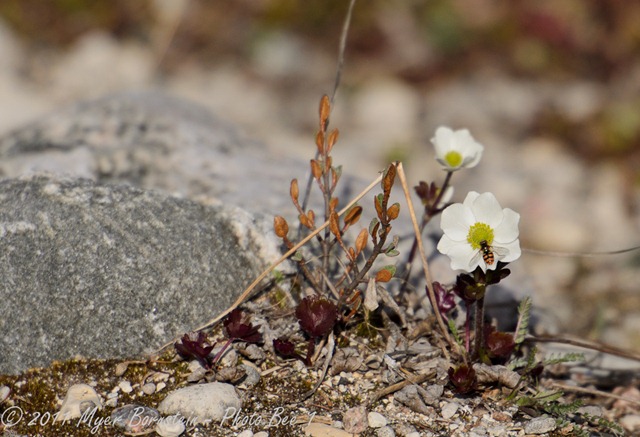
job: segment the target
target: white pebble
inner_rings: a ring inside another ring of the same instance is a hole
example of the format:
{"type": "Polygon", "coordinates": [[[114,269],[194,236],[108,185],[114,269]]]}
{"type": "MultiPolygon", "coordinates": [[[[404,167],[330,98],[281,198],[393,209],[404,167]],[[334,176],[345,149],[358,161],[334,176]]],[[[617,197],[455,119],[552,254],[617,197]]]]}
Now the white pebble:
{"type": "Polygon", "coordinates": [[[4,386],[0,386],[0,403],[4,402],[8,397],[11,391],[9,387],[2,385],[4,386]]]}
{"type": "Polygon", "coordinates": [[[92,408],[102,409],[102,403],[100,398],[94,389],[90,386],[86,384],[77,384],[70,387],[68,390],[58,415],[55,421],[61,421],[81,417],[82,413],[87,409],[92,408]]]}
{"type": "Polygon", "coordinates": [[[127,393],[131,393],[133,389],[130,382],[126,380],[122,380],[118,385],[123,392],[129,394],[127,393]]]}
{"type": "Polygon", "coordinates": [[[380,428],[386,426],[388,422],[386,418],[381,414],[377,412],[369,412],[367,417],[368,419],[369,426],[372,428],[380,428]]]}
{"type": "Polygon", "coordinates": [[[159,411],[166,414],[180,414],[188,419],[199,423],[203,423],[209,420],[220,423],[230,411],[236,411],[242,407],[242,402],[232,385],[218,382],[202,384],[189,386],[173,391],[162,401],[158,407],[159,411]]]}
{"type": "Polygon", "coordinates": [[[173,415],[160,419],[156,425],[155,432],[162,437],[176,437],[182,434],[185,430],[185,426],[180,416],[178,415],[173,415]]]}
{"type": "Polygon", "coordinates": [[[449,419],[455,415],[459,407],[458,403],[452,402],[448,402],[442,407],[441,412],[441,416],[445,419],[449,419]]]}
{"type": "Polygon", "coordinates": [[[156,385],[153,383],[146,383],[141,388],[143,393],[147,395],[150,395],[154,393],[156,389],[156,385]]]}

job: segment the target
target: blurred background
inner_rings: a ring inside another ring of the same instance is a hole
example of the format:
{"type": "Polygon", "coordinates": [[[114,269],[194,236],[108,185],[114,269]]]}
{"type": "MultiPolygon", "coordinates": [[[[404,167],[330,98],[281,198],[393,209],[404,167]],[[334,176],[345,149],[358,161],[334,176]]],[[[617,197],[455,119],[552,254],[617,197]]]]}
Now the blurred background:
{"type": "MultiPolygon", "coordinates": [[[[467,129],[487,148],[479,167],[455,175],[456,201],[461,201],[468,190],[495,192],[502,205],[522,213],[521,242],[525,248],[582,252],[615,250],[640,244],[640,3],[620,0],[554,0],[497,2],[489,0],[362,0],[356,3],[346,51],[346,62],[331,122],[342,131],[334,158],[347,172],[371,181],[389,160],[403,159],[411,183],[444,179],[434,160],[429,140],[438,124],[467,129]]],[[[345,0],[91,0],[0,0],[0,136],[73,102],[124,90],[159,90],[201,103],[265,144],[273,152],[307,159],[313,154],[319,96],[332,93],[341,30],[349,1],[345,0]]],[[[527,254],[513,266],[515,279],[510,284],[522,294],[532,294],[548,329],[640,349],[640,254],[569,258],[527,254]]]]}

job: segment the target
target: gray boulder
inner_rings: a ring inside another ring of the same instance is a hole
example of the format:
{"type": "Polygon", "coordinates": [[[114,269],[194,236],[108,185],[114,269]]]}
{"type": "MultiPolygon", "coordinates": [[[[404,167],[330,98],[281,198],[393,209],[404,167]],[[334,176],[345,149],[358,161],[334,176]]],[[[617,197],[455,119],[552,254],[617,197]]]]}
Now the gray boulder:
{"type": "MultiPolygon", "coordinates": [[[[157,92],[126,92],[76,104],[8,133],[0,138],[0,177],[9,178],[33,172],[48,172],[74,175],[91,179],[100,183],[128,183],[139,187],[157,189],[208,202],[215,200],[259,212],[281,213],[282,209],[293,211],[288,196],[290,179],[294,177],[304,178],[308,171],[308,164],[268,151],[265,146],[244,136],[231,124],[214,115],[203,106],[157,92]]],[[[311,154],[315,152],[313,132],[310,132],[308,147],[311,154]]]]}
{"type": "Polygon", "coordinates": [[[111,358],[136,356],[154,350],[166,342],[205,322],[226,308],[261,270],[276,251],[275,239],[269,239],[271,220],[259,220],[238,209],[209,206],[160,193],[124,185],[99,185],[85,179],[38,175],[0,181],[0,302],[0,373],[15,373],[30,367],[47,365],[51,360],[68,358],[78,354],[85,356],[111,358]]]}

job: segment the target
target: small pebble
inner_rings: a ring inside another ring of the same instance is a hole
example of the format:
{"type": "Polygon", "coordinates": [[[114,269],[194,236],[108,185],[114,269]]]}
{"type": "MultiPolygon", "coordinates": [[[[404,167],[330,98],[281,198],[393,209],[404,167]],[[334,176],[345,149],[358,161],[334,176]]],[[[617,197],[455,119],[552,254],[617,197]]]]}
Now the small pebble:
{"type": "Polygon", "coordinates": [[[619,419],[619,424],[624,428],[632,432],[640,431],[640,414],[631,414],[624,416],[619,419]]]}
{"type": "Polygon", "coordinates": [[[576,411],[578,414],[585,415],[596,418],[601,417],[603,416],[604,412],[603,408],[600,406],[584,406],[582,407],[581,407],[576,411]]]}
{"type": "Polygon", "coordinates": [[[355,434],[361,433],[365,431],[368,425],[367,420],[367,413],[366,406],[359,406],[348,409],[344,414],[343,417],[343,422],[345,431],[355,434]]]}
{"type": "Polygon", "coordinates": [[[551,417],[542,416],[533,419],[524,425],[524,430],[526,434],[534,434],[538,435],[550,432],[556,429],[556,423],[555,419],[551,417]]]}
{"type": "Polygon", "coordinates": [[[176,437],[182,434],[185,430],[185,426],[183,421],[179,415],[173,415],[160,419],[157,423],[155,428],[155,432],[162,437],[176,437]]]}
{"type": "Polygon", "coordinates": [[[256,366],[249,362],[243,362],[240,366],[244,369],[245,373],[245,378],[242,382],[243,387],[249,388],[254,386],[260,382],[261,376],[261,372],[256,366]]]}
{"type": "Polygon", "coordinates": [[[235,437],[254,437],[254,433],[250,430],[245,430],[241,432],[235,437]]]}
{"type": "Polygon", "coordinates": [[[508,435],[507,429],[504,426],[498,425],[490,427],[486,430],[489,436],[498,437],[508,435]]]}
{"type": "Polygon", "coordinates": [[[0,403],[4,402],[8,397],[11,391],[9,387],[2,385],[4,386],[0,386],[0,403]]]}
{"type": "Polygon", "coordinates": [[[269,433],[265,431],[262,431],[255,434],[254,433],[254,437],[269,437],[269,433]]]}
{"type": "Polygon", "coordinates": [[[116,365],[115,374],[115,376],[119,377],[123,375],[125,375],[124,374],[128,368],[129,364],[129,362],[121,362],[116,365]]]}
{"type": "Polygon", "coordinates": [[[111,420],[114,425],[129,433],[143,433],[155,428],[160,417],[160,413],[156,410],[149,407],[133,404],[129,404],[114,410],[111,415],[111,420]]]}
{"type": "Polygon", "coordinates": [[[304,430],[305,435],[313,437],[352,437],[352,434],[344,430],[327,425],[315,422],[308,425],[304,430]]]}
{"type": "Polygon", "coordinates": [[[208,421],[218,422],[222,427],[225,424],[221,422],[228,414],[238,410],[242,407],[242,402],[235,389],[232,385],[224,383],[212,382],[212,383],[192,385],[175,390],[168,394],[164,400],[159,404],[158,409],[165,414],[181,414],[189,420],[195,423],[204,423],[208,421]]]}
{"type": "Polygon", "coordinates": [[[81,417],[83,412],[92,408],[102,409],[102,403],[100,398],[94,389],[90,386],[86,384],[75,384],[69,388],[59,412],[56,421],[61,421],[81,417]]]}
{"type": "Polygon", "coordinates": [[[127,393],[131,393],[133,390],[133,389],[130,382],[126,380],[122,380],[118,385],[123,392],[129,394],[127,393]]]}
{"type": "Polygon", "coordinates": [[[392,427],[388,426],[384,426],[382,427],[377,429],[376,432],[376,436],[379,437],[395,437],[395,432],[392,427]]]}
{"type": "Polygon", "coordinates": [[[147,395],[150,395],[154,393],[156,389],[156,385],[153,383],[145,383],[141,388],[142,392],[147,395]]]}
{"type": "Polygon", "coordinates": [[[374,428],[380,428],[386,426],[388,422],[386,418],[381,414],[377,412],[369,412],[367,416],[369,425],[369,427],[374,428]]]}
{"type": "Polygon", "coordinates": [[[105,406],[115,408],[117,405],[119,396],[117,392],[112,392],[107,395],[107,399],[104,404],[105,406]]]}
{"type": "Polygon", "coordinates": [[[449,419],[455,415],[459,407],[458,403],[452,402],[448,402],[442,407],[441,412],[441,416],[445,419],[449,419]]]}

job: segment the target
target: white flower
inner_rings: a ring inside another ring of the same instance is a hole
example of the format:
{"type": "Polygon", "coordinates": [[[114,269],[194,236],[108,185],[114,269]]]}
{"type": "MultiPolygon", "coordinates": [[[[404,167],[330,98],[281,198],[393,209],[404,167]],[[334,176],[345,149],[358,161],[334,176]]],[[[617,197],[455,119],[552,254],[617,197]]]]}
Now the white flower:
{"type": "Polygon", "coordinates": [[[493,193],[484,193],[470,192],[462,204],[458,203],[449,206],[442,212],[441,221],[441,228],[445,232],[437,246],[437,250],[451,258],[451,268],[472,272],[479,266],[485,271],[495,269],[498,261],[507,262],[513,261],[520,257],[521,253],[518,237],[519,233],[518,226],[520,215],[509,208],[502,209],[493,193]]]}
{"type": "Polygon", "coordinates": [[[468,168],[475,167],[480,160],[485,146],[475,141],[467,129],[458,130],[454,131],[447,127],[442,126],[437,128],[434,138],[431,140],[435,148],[436,159],[443,167],[446,171],[456,171],[463,168],[468,168]]]}

